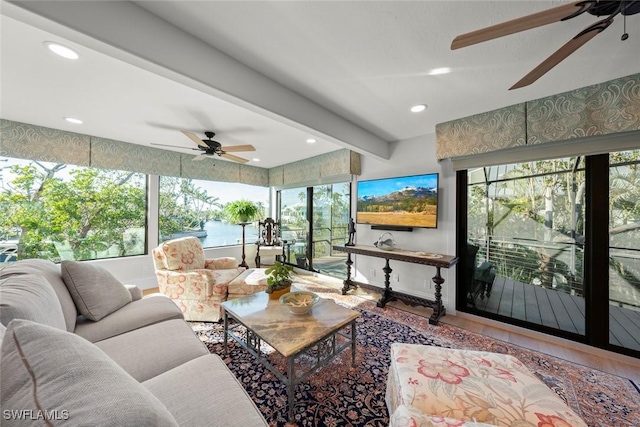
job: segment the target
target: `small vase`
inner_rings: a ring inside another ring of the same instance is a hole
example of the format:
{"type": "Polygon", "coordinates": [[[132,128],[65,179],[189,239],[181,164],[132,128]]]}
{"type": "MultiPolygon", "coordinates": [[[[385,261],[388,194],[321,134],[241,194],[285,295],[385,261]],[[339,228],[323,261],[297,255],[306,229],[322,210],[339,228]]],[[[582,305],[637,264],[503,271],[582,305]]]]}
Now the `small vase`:
{"type": "Polygon", "coordinates": [[[289,292],[290,292],[291,286],[292,285],[288,285],[287,287],[281,289],[275,290],[272,292],[267,295],[269,295],[269,299],[273,299],[277,300],[278,299],[283,295],[289,292]]]}

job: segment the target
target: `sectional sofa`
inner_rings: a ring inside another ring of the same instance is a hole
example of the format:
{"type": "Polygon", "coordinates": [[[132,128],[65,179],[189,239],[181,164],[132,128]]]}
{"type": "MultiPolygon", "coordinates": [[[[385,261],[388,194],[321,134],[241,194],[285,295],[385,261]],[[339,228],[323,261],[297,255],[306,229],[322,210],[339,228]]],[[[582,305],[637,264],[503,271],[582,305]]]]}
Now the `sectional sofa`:
{"type": "Polygon", "coordinates": [[[89,262],[63,261],[60,265],[43,260],[22,260],[0,270],[0,400],[2,425],[48,425],[52,424],[106,426],[126,425],[145,426],[191,426],[208,425],[231,426],[266,426],[266,422],[241,385],[218,356],[211,354],[185,321],[182,313],[173,301],[161,295],[143,297],[139,288],[123,285],[106,269],[89,262]]]}

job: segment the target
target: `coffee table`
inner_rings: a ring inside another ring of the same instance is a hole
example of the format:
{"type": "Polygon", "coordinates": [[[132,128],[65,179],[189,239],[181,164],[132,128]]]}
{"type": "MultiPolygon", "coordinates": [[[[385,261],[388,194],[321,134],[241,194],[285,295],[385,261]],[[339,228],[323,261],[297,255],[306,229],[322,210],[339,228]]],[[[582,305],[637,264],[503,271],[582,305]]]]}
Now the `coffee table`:
{"type": "Polygon", "coordinates": [[[223,302],[224,316],[224,352],[228,352],[228,337],[232,338],[253,355],[264,366],[287,386],[289,420],[293,420],[295,390],[296,386],[347,348],[351,347],[351,365],[355,367],[356,341],[356,332],[355,321],[360,316],[359,312],[343,307],[328,299],[322,299],[313,308],[311,313],[304,315],[290,314],[289,309],[263,291],[252,295],[223,302]],[[260,350],[263,341],[283,356],[286,362],[286,374],[279,371],[260,350]],[[304,355],[311,356],[314,361],[304,366],[298,365],[298,370],[295,369],[297,359],[304,355]],[[229,318],[236,320],[237,325],[230,325],[229,318]],[[237,326],[244,325],[244,331],[237,326]]]}

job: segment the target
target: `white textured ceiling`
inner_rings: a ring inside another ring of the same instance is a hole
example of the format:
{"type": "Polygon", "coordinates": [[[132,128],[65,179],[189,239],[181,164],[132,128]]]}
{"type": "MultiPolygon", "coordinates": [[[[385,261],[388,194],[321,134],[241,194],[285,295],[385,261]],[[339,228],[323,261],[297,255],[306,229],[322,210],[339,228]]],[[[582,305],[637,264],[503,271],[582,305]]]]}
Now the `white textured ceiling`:
{"type": "Polygon", "coordinates": [[[559,5],[559,1],[259,1],[136,1],[141,10],[134,29],[119,9],[100,9],[77,2],[58,2],[54,12],[37,2],[26,2],[17,8],[3,3],[0,117],[142,144],[154,142],[191,147],[191,142],[175,130],[216,131],[223,145],[252,143],[258,151],[242,156],[262,159],[256,166],[270,167],[347,146],[382,159],[389,156],[379,144],[433,134],[438,123],[640,72],[640,15],[627,17],[628,40],[622,43],[622,18],[529,87],[508,92],[508,88],[596,18],[588,15],[454,51],[448,47],[456,35],[559,5]],[[43,38],[56,38],[79,50],[83,57],[76,63],[61,62],[42,48],[43,38]],[[154,25],[159,18],[194,36],[190,39],[160,34],[154,25]],[[66,115],[80,115],[86,120],[80,129],[60,121],[66,115]],[[409,113],[408,108],[422,102],[430,107],[421,114],[409,113]],[[438,67],[451,67],[451,74],[432,76],[427,72],[438,67]],[[63,24],[53,25],[30,12],[37,12],[63,24]],[[102,27],[89,24],[91,15],[100,15],[102,27]],[[312,134],[319,142],[311,146],[303,141],[312,134]],[[230,65],[220,52],[241,63],[230,65]],[[209,51],[198,45],[201,41],[216,49],[209,51]]]}

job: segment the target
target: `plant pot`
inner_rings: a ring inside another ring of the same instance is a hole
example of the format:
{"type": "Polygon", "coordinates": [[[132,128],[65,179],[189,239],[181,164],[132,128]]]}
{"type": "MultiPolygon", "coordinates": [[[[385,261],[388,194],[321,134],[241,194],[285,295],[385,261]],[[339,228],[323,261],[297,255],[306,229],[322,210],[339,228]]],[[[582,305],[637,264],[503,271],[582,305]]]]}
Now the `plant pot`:
{"type": "Polygon", "coordinates": [[[277,300],[283,295],[290,292],[291,287],[290,283],[287,287],[276,290],[275,290],[267,295],[269,295],[269,299],[273,299],[277,300]]]}

